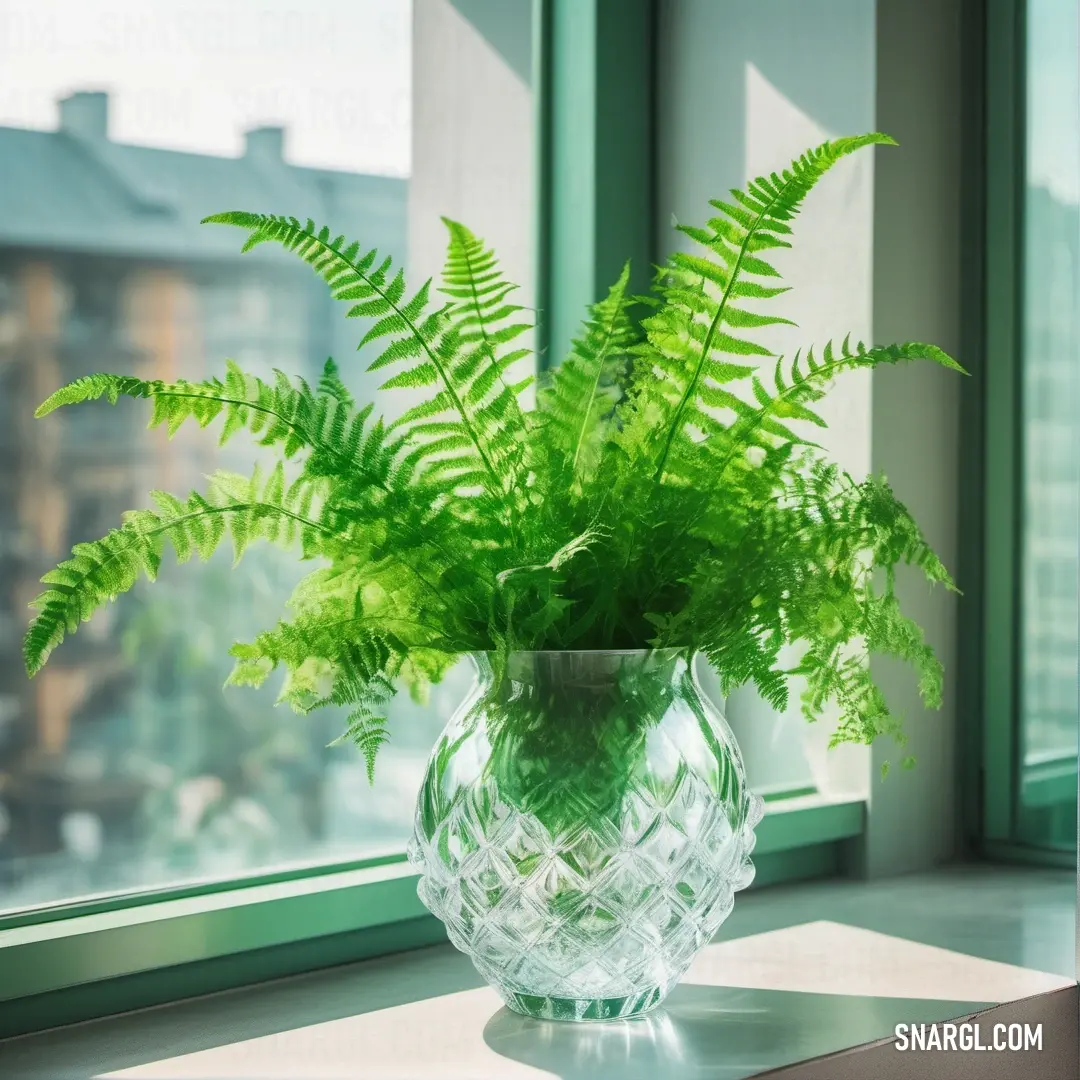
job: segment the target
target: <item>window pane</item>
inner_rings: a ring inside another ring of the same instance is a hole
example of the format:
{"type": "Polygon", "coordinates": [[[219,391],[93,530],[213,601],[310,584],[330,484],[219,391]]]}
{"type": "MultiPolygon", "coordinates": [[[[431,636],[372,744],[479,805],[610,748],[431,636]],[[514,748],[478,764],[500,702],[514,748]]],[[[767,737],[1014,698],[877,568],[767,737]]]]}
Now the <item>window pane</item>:
{"type": "Polygon", "coordinates": [[[1023,355],[1023,458],[1024,498],[1022,640],[1020,832],[1029,841],[1073,849],[1076,835],[1077,677],[1080,514],[1080,169],[1080,84],[1077,71],[1077,0],[1030,0],[1028,7],[1028,98],[1023,355]]]}
{"type": "Polygon", "coordinates": [[[99,369],[167,380],[222,375],[226,357],[264,378],[276,368],[315,381],[330,354],[361,402],[379,383],[355,349],[362,332],[300,261],[268,248],[239,257],[240,233],[197,223],[208,213],[235,208],[309,216],[406,264],[414,279],[438,272],[443,246],[439,214],[460,217],[500,250],[530,304],[531,104],[528,0],[501,6],[494,28],[451,0],[290,0],[267,7],[256,0],[75,3],[70,0],[11,0],[0,14],[0,460],[0,910],[196,879],[230,877],[291,863],[346,859],[403,849],[426,753],[470,676],[462,666],[424,707],[399,696],[373,790],[354,746],[328,746],[343,730],[344,713],[327,708],[304,718],[275,703],[276,689],[221,689],[231,666],[228,647],[276,624],[292,586],[310,569],[294,555],[258,548],[233,569],[229,552],[177,568],[169,554],[158,582],[121,597],[66,642],[32,683],[23,674],[19,643],[39,577],[75,544],[102,536],[153,487],[184,495],[218,467],[245,473],[268,456],[242,435],[216,450],[216,431],[182,430],[173,441],[145,428],[150,410],[139,402],[89,403],[34,422],[33,410],[56,386],[99,369]],[[482,145],[498,145],[500,171],[478,169],[482,145]]]}

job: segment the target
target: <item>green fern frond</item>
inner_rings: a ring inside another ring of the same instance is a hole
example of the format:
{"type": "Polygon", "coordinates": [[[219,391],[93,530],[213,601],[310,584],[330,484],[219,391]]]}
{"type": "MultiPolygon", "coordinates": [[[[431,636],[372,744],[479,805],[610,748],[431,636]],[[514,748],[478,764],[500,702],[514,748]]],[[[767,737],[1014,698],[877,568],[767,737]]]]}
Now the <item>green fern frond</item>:
{"type": "Polygon", "coordinates": [[[386,717],[381,715],[373,715],[365,708],[360,708],[350,714],[346,723],[346,731],[339,741],[349,740],[358,747],[364,758],[367,776],[370,784],[374,784],[376,758],[381,747],[390,740],[386,725],[386,717]]]}
{"type": "MultiPolygon", "coordinates": [[[[225,418],[218,444],[223,445],[243,429],[258,437],[260,446],[280,445],[286,460],[305,448],[312,453],[307,465],[310,476],[349,476],[349,489],[354,501],[362,489],[389,490],[403,440],[389,438],[381,421],[369,427],[370,405],[355,415],[341,392],[315,394],[301,379],[296,386],[280,372],[272,385],[245,373],[229,360],[224,380],[213,378],[201,382],[148,380],[110,374],[99,374],[81,378],[57,390],[38,409],[35,415],[42,418],[60,407],[105,398],[114,405],[122,396],[153,401],[153,413],[148,427],[165,426],[170,438],[190,419],[205,428],[220,417],[225,418]]],[[[332,386],[335,371],[331,360],[324,374],[324,386],[332,386]]]]}
{"type": "MultiPolygon", "coordinates": [[[[433,310],[429,301],[430,281],[407,299],[403,272],[394,273],[391,258],[379,260],[375,248],[362,253],[358,242],[347,244],[343,236],[332,237],[329,229],[294,218],[234,211],[210,216],[204,221],[231,225],[248,230],[243,252],[265,242],[276,242],[308,263],[328,285],[333,297],[350,303],[349,316],[375,320],[359,344],[385,343],[383,350],[368,366],[369,372],[400,364],[404,369],[382,388],[407,387],[416,389],[440,386],[467,442],[452,448],[460,487],[479,479],[491,495],[504,494],[504,481],[491,447],[507,440],[494,429],[492,419],[471,389],[481,357],[472,361],[466,353],[461,330],[448,316],[450,305],[433,310]]],[[[449,469],[444,458],[440,468],[444,477],[449,469]]]]}
{"type": "MultiPolygon", "coordinates": [[[[848,337],[839,348],[832,342],[827,342],[819,359],[812,348],[807,351],[804,362],[801,353],[796,353],[785,374],[784,357],[778,358],[774,369],[772,390],[756,375],[752,376],[752,388],[756,407],[745,408],[745,403],[735,408],[738,418],[724,430],[726,449],[715,472],[717,482],[721,482],[731,461],[750,445],[761,445],[761,436],[797,443],[805,442],[785,423],[792,421],[808,422],[822,429],[827,426],[823,418],[808,406],[823,398],[832,379],[845,372],[919,360],[929,361],[962,374],[967,373],[953,358],[936,346],[918,342],[869,347],[859,342],[852,348],[848,337]]],[[[706,396],[714,404],[731,406],[730,399],[706,396]]]]}
{"type": "Polygon", "coordinates": [[[100,373],[84,377],[62,387],[49,396],[35,411],[35,418],[42,418],[60,407],[105,398],[112,404],[116,404],[121,396],[144,398],[152,396],[150,388],[160,385],[134,377],[100,373]]]}
{"type": "MultiPolygon", "coordinates": [[[[505,347],[532,327],[518,316],[523,309],[508,300],[517,287],[505,281],[493,252],[465,226],[445,218],[449,239],[441,291],[451,299],[445,312],[456,354],[446,365],[452,384],[403,414],[394,424],[407,430],[418,463],[434,469],[437,476],[458,474],[464,484],[478,478],[474,464],[460,452],[471,450],[465,433],[458,426],[447,427],[446,413],[453,413],[459,401],[481,443],[484,459],[490,461],[502,477],[500,493],[512,498],[524,485],[525,418],[518,397],[532,380],[508,381],[513,365],[530,354],[528,349],[505,347]]],[[[433,385],[433,366],[421,365],[390,380],[384,387],[433,385]]]]}
{"type": "Polygon", "coordinates": [[[237,662],[229,682],[236,684],[261,684],[277,666],[284,665],[287,675],[278,698],[303,713],[325,704],[352,705],[344,734],[334,742],[352,741],[364,755],[369,782],[373,782],[377,752],[389,737],[382,711],[395,693],[394,683],[407,654],[376,629],[357,629],[346,639],[334,624],[307,617],[295,623],[281,623],[275,630],[259,635],[251,645],[234,645],[232,652],[237,662]]]}
{"type": "MultiPolygon", "coordinates": [[[[351,316],[368,320],[360,345],[372,347],[385,390],[409,389],[414,399],[393,423],[354,402],[335,363],[328,359],[315,386],[279,373],[264,382],[229,364],[220,380],[162,382],[118,374],[82,378],[52,394],[37,413],[88,400],[146,399],[153,405],[150,423],[173,434],[190,420],[205,428],[220,418],[222,443],[243,430],[274,452],[279,464],[267,475],[215,474],[205,495],[154,495],[154,509],[128,513],[119,529],[79,547],[49,575],[24,646],[31,675],[79,623],[142,576],[154,578],[166,546],[182,561],[211,553],[229,537],[237,559],[257,540],[292,546],[321,565],[295,588],[284,620],[235,649],[231,684],[258,686],[280,673],[279,700],[304,713],[328,704],[349,709],[346,737],[359,745],[371,778],[377,753],[388,737],[387,706],[399,685],[419,693],[465,652],[488,652],[497,687],[504,687],[516,650],[697,649],[717,667],[725,694],[750,683],[773,708],[785,709],[793,678],[805,680],[804,712],[816,720],[834,703],[842,715],[833,741],[904,740],[902,725],[870,675],[869,654],[890,654],[914,668],[927,707],[941,703],[941,664],[896,599],[896,566],[910,564],[932,583],[955,589],[948,572],[883,476],[857,479],[841,471],[809,437],[825,423],[818,405],[835,376],[850,370],[917,359],[959,371],[957,363],[931,344],[835,345],[777,358],[756,331],[790,321],[759,308],[787,291],[769,253],[790,246],[793,219],[818,179],[850,152],[892,140],[873,134],[827,142],[719,202],[705,226],[679,225],[694,245],[658,268],[648,296],[628,297],[628,269],[589,312],[565,362],[540,386],[534,409],[526,412],[516,374],[530,322],[489,248],[465,226],[447,219],[448,248],[438,301],[429,282],[412,291],[392,260],[297,218],[233,212],[206,219],[245,229],[244,250],[273,241],[311,265],[351,316]],[[794,644],[803,651],[799,665],[788,670],[780,658],[794,644]],[[639,327],[629,318],[632,303],[647,313],[639,327]]],[[[571,761],[588,735],[567,723],[557,733],[530,726],[514,733],[571,761]]],[[[614,750],[626,757],[642,752],[645,730],[630,723],[614,750]]]]}
{"type": "Polygon", "coordinates": [[[637,335],[629,315],[632,302],[627,294],[631,266],[627,263],[605,299],[591,307],[582,335],[573,340],[569,356],[556,368],[539,392],[536,416],[539,439],[552,458],[550,467],[554,484],[553,493],[564,492],[580,484],[582,477],[593,471],[602,441],[622,394],[619,383],[637,335]]]}
{"type": "Polygon", "coordinates": [[[662,432],[654,479],[662,480],[675,442],[687,422],[702,422],[699,390],[707,380],[722,386],[738,376],[717,356],[771,356],[770,350],[726,330],[768,324],[769,320],[737,307],[731,302],[745,296],[750,298],[771,287],[747,278],[778,279],[780,273],[757,252],[788,246],[789,222],[795,217],[808,193],[832,166],[858,149],[875,144],[894,144],[890,137],[874,133],[829,141],[804,154],[781,174],[757,178],[743,191],[732,191],[735,203],[714,201],[711,205],[720,212],[702,229],[684,225],[679,228],[704,248],[704,256],[673,256],[667,282],[659,287],[665,306],[645,322],[649,356],[670,387],[673,404],[662,432]]]}
{"type": "Polygon", "coordinates": [[[352,409],[355,404],[353,397],[341,379],[338,367],[333,358],[327,358],[318,386],[318,393],[333,398],[343,405],[348,409],[352,409]]]}
{"type": "Polygon", "coordinates": [[[332,550],[333,527],[317,518],[310,485],[300,482],[287,487],[280,462],[263,484],[257,471],[251,479],[224,473],[214,474],[207,495],[193,493],[184,501],[164,492],[152,492],[158,510],[128,511],[122,526],[98,541],[76,545],[71,556],[41,579],[49,587],[30,604],[38,613],[27,632],[24,644],[24,658],[28,672],[35,674],[68,633],[72,633],[100,607],[132,588],[141,573],[151,580],[156,579],[166,541],[174,548],[178,562],[186,562],[194,553],[206,560],[227,534],[231,536],[237,561],[251,542],[259,538],[286,546],[300,540],[307,555],[332,550]]]}
{"type": "MultiPolygon", "coordinates": [[[[509,391],[503,377],[510,366],[531,353],[528,349],[505,351],[504,347],[532,328],[532,324],[518,317],[524,308],[508,301],[518,287],[505,280],[493,251],[463,225],[444,217],[443,221],[449,233],[449,244],[443,271],[443,284],[440,291],[452,299],[446,314],[457,327],[461,344],[467,349],[479,348],[487,362],[485,369],[487,379],[509,391]]],[[[523,430],[524,422],[519,413],[515,418],[518,432],[523,430]]],[[[485,392],[492,387],[481,387],[485,392]]]]}

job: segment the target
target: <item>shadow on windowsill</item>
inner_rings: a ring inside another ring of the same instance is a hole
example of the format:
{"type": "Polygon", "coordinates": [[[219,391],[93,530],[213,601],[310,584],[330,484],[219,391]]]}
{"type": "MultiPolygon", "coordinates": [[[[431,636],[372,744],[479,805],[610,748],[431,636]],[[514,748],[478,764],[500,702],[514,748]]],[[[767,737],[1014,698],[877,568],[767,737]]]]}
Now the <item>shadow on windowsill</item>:
{"type": "Polygon", "coordinates": [[[817,994],[684,984],[674,989],[662,1008],[638,1019],[605,1023],[576,1023],[534,1020],[501,1008],[486,1024],[483,1039],[490,1049],[504,1057],[544,1070],[564,1080],[659,1080],[669,1077],[685,1080],[731,1080],[891,1036],[897,1023],[944,1021],[971,1012],[974,1003],[817,994]]]}

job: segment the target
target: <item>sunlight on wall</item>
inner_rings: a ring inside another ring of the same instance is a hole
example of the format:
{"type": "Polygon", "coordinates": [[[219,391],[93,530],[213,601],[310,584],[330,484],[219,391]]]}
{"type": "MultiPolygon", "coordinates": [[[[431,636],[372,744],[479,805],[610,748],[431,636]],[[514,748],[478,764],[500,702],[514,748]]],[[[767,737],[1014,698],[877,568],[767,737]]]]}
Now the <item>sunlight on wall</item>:
{"type": "MultiPolygon", "coordinates": [[[[735,0],[722,6],[705,0],[664,0],[660,9],[659,175],[658,256],[690,241],[671,231],[671,219],[698,224],[708,215],[708,200],[763,173],[781,170],[802,151],[828,138],[874,129],[874,15],[872,7],[853,0],[797,8],[780,0],[735,0]],[[821,65],[817,58],[827,52],[846,57],[843,65],[821,65]]],[[[782,354],[852,332],[853,338],[871,338],[872,270],[873,157],[865,152],[838,165],[808,199],[795,227],[795,248],[780,252],[774,261],[792,289],[771,309],[795,321],[798,327],[772,327],[760,335],[762,342],[782,354]]],[[[735,692],[725,711],[741,745],[752,784],[761,791],[813,785],[828,793],[865,794],[870,762],[865,748],[845,747],[825,753],[832,722],[808,726],[801,715],[796,685],[789,709],[779,715],[748,688],[735,692]]],[[[831,428],[818,439],[840,465],[861,479],[870,464],[870,376],[859,372],[838,381],[822,411],[831,428]]],[[[716,680],[705,677],[707,688],[716,696],[716,680]]]]}
{"type": "MultiPolygon", "coordinates": [[[[850,331],[854,340],[871,338],[872,267],[873,157],[865,152],[842,161],[808,199],[795,230],[795,247],[777,253],[774,262],[792,291],[783,297],[783,314],[798,325],[771,327],[761,337],[777,354],[788,355],[811,344],[821,348],[828,339],[842,339],[850,331]]],[[[738,691],[731,704],[743,750],[753,762],[767,757],[778,783],[797,768],[808,770],[819,789],[863,795],[868,783],[868,751],[848,744],[825,754],[836,714],[835,709],[811,728],[804,722],[799,703],[802,680],[793,686],[788,710],[779,715],[752,690],[738,691]]],[[[753,63],[746,64],[746,123],[744,182],[779,168],[805,149],[848,132],[826,130],[775,87],[753,63]]],[[[870,469],[871,374],[867,371],[849,373],[837,382],[819,408],[829,427],[812,435],[841,467],[860,480],[870,469]]],[[[781,654],[782,663],[794,666],[801,651],[790,647],[781,654]]]]}
{"type": "MultiPolygon", "coordinates": [[[[528,82],[516,68],[519,55],[531,55],[531,0],[508,0],[494,12],[474,4],[467,8],[476,25],[449,0],[414,0],[414,45],[412,173],[409,190],[409,276],[414,285],[440,274],[448,240],[441,216],[461,221],[496,251],[505,277],[520,287],[511,300],[528,308],[534,304],[533,227],[533,96],[528,82]],[[505,57],[485,35],[484,16],[497,17],[505,57]]],[[[395,393],[394,409],[405,407],[407,394],[395,393]]],[[[531,334],[526,334],[514,346],[531,346],[531,334]]]]}

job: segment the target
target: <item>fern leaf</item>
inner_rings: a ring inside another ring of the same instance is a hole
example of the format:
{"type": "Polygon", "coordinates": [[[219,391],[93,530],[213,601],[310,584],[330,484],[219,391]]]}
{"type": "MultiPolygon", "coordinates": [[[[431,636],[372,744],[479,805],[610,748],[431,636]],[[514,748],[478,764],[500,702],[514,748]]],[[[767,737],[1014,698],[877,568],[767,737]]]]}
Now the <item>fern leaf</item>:
{"type": "MultiPolygon", "coordinates": [[[[515,457],[513,439],[506,433],[484,428],[464,400],[467,388],[452,376],[453,363],[468,343],[472,325],[459,326],[450,316],[455,304],[433,311],[428,308],[428,282],[408,301],[401,272],[395,274],[389,257],[377,264],[378,254],[373,248],[361,256],[359,244],[344,245],[344,238],[330,239],[329,229],[317,230],[314,222],[276,215],[262,215],[236,211],[206,217],[207,222],[232,225],[249,231],[243,251],[266,242],[276,242],[306,261],[329,286],[333,297],[351,302],[349,315],[376,319],[363,342],[386,339],[390,342],[369,366],[369,370],[420,360],[403,370],[398,385],[427,385],[430,365],[451,400],[452,408],[478,459],[475,471],[484,474],[484,487],[490,496],[505,496],[504,471],[499,467],[515,457]]],[[[411,437],[422,439],[422,433],[413,432],[411,437]]],[[[485,315],[495,314],[485,308],[485,315]]]]}
{"type": "Polygon", "coordinates": [[[465,226],[447,218],[442,218],[450,237],[443,273],[442,293],[452,298],[446,314],[457,323],[462,345],[480,345],[488,362],[494,364],[498,359],[498,347],[506,344],[531,328],[531,324],[516,317],[525,309],[506,300],[518,287],[505,281],[493,252],[465,226]]]}
{"type": "Polygon", "coordinates": [[[318,386],[318,392],[325,396],[333,398],[348,409],[352,409],[355,404],[353,397],[341,379],[338,367],[332,358],[327,358],[318,386]]]}
{"type": "Polygon", "coordinates": [[[582,335],[573,341],[570,354],[552,374],[538,396],[537,421],[541,438],[553,458],[556,488],[569,489],[594,466],[598,443],[604,438],[605,424],[621,395],[618,381],[637,336],[629,317],[631,302],[627,295],[630,267],[627,263],[605,299],[592,307],[582,335]]]}
{"type": "MultiPolygon", "coordinates": [[[[276,500],[268,499],[257,474],[251,479],[223,473],[215,474],[207,497],[193,492],[185,502],[163,493],[155,493],[158,510],[128,511],[121,526],[96,542],[76,545],[71,557],[41,579],[48,588],[30,604],[38,613],[28,629],[24,643],[24,659],[28,674],[35,674],[58,645],[101,606],[132,588],[141,573],[153,581],[159,569],[164,544],[168,540],[182,562],[196,552],[205,559],[215,550],[227,531],[232,532],[238,559],[251,539],[260,538],[287,544],[300,537],[309,553],[324,549],[323,541],[334,538],[333,528],[328,523],[304,517],[295,509],[299,491],[281,492],[276,500]]],[[[274,477],[268,486],[272,493],[278,482],[274,477]]]]}
{"type": "Polygon", "coordinates": [[[36,410],[40,418],[63,406],[104,398],[115,404],[122,397],[150,400],[154,404],[150,427],[165,426],[172,437],[186,421],[193,420],[204,428],[220,417],[225,417],[219,444],[223,444],[243,429],[257,435],[262,446],[280,445],[287,459],[303,448],[312,452],[306,466],[310,476],[343,476],[349,478],[349,491],[354,501],[367,489],[388,490],[393,465],[403,441],[389,438],[379,425],[377,445],[368,444],[361,453],[358,444],[371,411],[370,405],[354,419],[349,403],[341,397],[342,388],[333,393],[324,393],[336,376],[336,370],[328,365],[329,376],[318,396],[305,385],[294,386],[281,374],[273,385],[246,373],[229,361],[224,381],[214,378],[202,382],[146,380],[111,374],[100,374],[82,378],[57,390],[36,410]],[[350,424],[357,425],[352,437],[343,448],[340,438],[350,424]]]}
{"type": "MultiPolygon", "coordinates": [[[[703,333],[699,348],[679,352],[680,367],[666,366],[682,391],[662,439],[653,477],[656,483],[663,478],[676,437],[693,412],[700,383],[708,376],[708,365],[714,351],[732,351],[749,355],[771,355],[767,350],[725,334],[720,327],[731,324],[727,312],[734,285],[747,276],[773,278],[780,276],[771,265],[749,252],[765,246],[783,246],[779,237],[791,231],[786,222],[795,216],[806,196],[824,173],[842,158],[867,145],[892,144],[893,140],[877,133],[826,142],[795,161],[783,176],[759,177],[743,192],[732,192],[740,206],[733,214],[728,204],[717,204],[722,216],[710,220],[708,237],[697,236],[708,254],[702,258],[713,268],[706,274],[719,289],[716,312],[703,333]]],[[[685,279],[685,260],[673,260],[673,281],[680,286],[685,279]]],[[[645,322],[650,341],[654,342],[655,317],[645,322]]],[[[664,355],[663,345],[657,343],[658,358],[664,355]]],[[[746,314],[741,312],[733,318],[746,322],[746,314]]],[[[667,297],[676,308],[679,301],[667,297]]]]}
{"type": "MultiPolygon", "coordinates": [[[[820,361],[815,358],[811,348],[807,353],[808,372],[804,374],[799,367],[800,354],[796,354],[790,366],[788,382],[782,378],[781,368],[782,358],[778,359],[775,376],[776,393],[770,393],[756,376],[751,383],[759,408],[742,415],[730,431],[728,447],[717,468],[717,483],[721,482],[730,463],[765,430],[772,429],[774,434],[773,418],[791,419],[809,422],[819,427],[826,427],[826,422],[806,405],[823,398],[827,384],[836,376],[847,371],[919,360],[928,360],[948,369],[967,374],[952,357],[936,346],[918,342],[912,342],[867,348],[861,342],[855,351],[849,351],[849,342],[846,338],[844,344],[838,348],[831,342],[826,343],[820,361]]],[[[781,436],[798,442],[797,437],[789,434],[781,436]]]]}
{"type": "Polygon", "coordinates": [[[352,741],[359,749],[363,755],[369,784],[374,784],[376,759],[378,752],[385,743],[389,741],[389,734],[386,728],[386,718],[382,716],[374,716],[365,708],[360,708],[351,713],[347,720],[347,728],[343,738],[352,741]]]}

